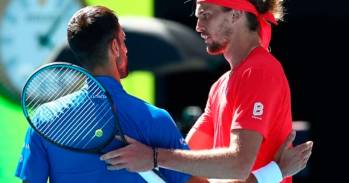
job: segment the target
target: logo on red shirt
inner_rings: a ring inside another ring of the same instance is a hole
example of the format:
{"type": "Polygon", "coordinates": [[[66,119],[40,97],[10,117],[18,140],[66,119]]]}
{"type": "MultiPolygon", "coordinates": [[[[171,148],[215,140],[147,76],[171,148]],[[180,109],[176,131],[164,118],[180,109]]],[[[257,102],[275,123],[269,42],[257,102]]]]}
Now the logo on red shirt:
{"type": "Polygon", "coordinates": [[[261,117],[259,117],[263,115],[263,113],[264,107],[262,103],[260,102],[256,102],[254,103],[253,112],[253,116],[251,117],[258,119],[260,119],[261,121],[261,117]]]}

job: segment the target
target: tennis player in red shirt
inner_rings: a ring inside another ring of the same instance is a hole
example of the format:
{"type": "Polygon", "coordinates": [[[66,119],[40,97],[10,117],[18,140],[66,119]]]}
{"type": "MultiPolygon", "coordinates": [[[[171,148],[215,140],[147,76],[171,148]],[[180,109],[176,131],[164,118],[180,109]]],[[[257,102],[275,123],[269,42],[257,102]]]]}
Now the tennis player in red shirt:
{"type": "MultiPolygon", "coordinates": [[[[292,130],[291,103],[289,85],[281,65],[278,61],[268,50],[271,34],[271,24],[277,24],[277,20],[282,19],[282,11],[281,0],[197,0],[196,12],[197,22],[196,31],[200,33],[206,44],[208,53],[214,55],[222,54],[230,65],[231,69],[220,77],[211,88],[205,111],[190,131],[186,140],[192,150],[171,150],[159,148],[150,148],[129,138],[130,144],[124,148],[113,151],[101,157],[110,164],[110,169],[126,168],[132,171],[143,171],[159,166],[180,171],[198,176],[223,179],[236,179],[253,182],[279,182],[288,183],[292,182],[291,177],[295,172],[282,172],[282,163],[278,165],[273,161],[276,153],[292,130]]],[[[294,148],[299,154],[303,165],[300,169],[304,168],[311,153],[312,142],[308,142],[294,148]]]]}

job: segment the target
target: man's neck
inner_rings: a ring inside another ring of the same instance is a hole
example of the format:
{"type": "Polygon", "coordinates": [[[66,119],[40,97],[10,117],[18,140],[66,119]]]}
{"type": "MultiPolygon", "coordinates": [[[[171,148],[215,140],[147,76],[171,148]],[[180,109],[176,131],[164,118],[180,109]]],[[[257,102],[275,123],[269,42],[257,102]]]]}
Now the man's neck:
{"type": "Polygon", "coordinates": [[[92,72],[93,75],[100,75],[113,77],[115,80],[120,81],[120,77],[118,71],[112,67],[108,65],[104,65],[106,66],[99,66],[94,68],[92,72]]]}
{"type": "Polygon", "coordinates": [[[259,41],[259,37],[257,32],[252,32],[248,31],[248,33],[244,33],[237,36],[233,39],[232,40],[228,45],[224,54],[225,59],[228,61],[232,69],[243,62],[254,48],[258,47],[260,45],[259,41]]]}

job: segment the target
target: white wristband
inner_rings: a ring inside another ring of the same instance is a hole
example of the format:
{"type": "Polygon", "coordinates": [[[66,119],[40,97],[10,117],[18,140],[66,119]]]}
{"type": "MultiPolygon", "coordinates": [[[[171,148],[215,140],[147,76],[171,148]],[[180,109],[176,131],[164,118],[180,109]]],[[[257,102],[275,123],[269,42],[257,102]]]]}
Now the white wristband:
{"type": "Polygon", "coordinates": [[[278,165],[273,161],[261,168],[252,172],[254,175],[258,183],[279,183],[283,180],[282,173],[278,165]]]}

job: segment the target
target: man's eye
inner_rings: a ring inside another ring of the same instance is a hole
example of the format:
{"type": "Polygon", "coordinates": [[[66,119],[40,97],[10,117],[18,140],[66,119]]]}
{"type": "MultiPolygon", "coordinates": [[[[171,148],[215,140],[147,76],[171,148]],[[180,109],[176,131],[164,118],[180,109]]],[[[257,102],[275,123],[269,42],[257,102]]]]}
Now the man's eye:
{"type": "Polygon", "coordinates": [[[208,19],[209,17],[209,13],[206,13],[202,14],[202,15],[204,19],[208,19]]]}

